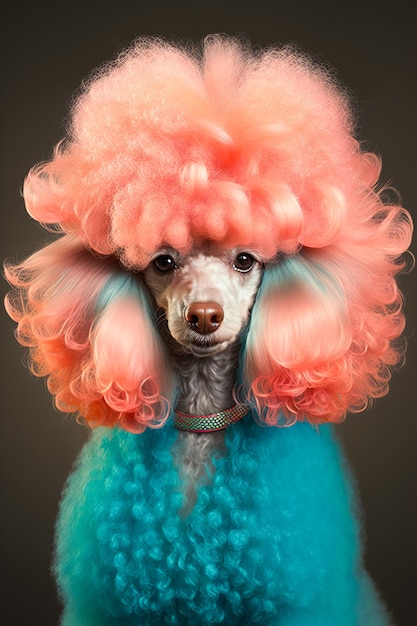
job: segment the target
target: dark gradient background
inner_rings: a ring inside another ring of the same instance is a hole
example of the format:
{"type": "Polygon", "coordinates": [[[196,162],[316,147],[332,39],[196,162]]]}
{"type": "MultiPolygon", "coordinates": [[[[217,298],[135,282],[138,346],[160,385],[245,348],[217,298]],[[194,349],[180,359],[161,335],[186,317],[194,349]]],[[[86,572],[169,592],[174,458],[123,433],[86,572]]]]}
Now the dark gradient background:
{"type": "MultiPolygon", "coordinates": [[[[2,67],[1,94],[1,258],[26,255],[45,240],[45,232],[26,215],[19,191],[28,167],[49,157],[52,146],[62,137],[64,121],[72,94],[89,72],[140,34],[158,34],[178,40],[198,40],[208,32],[243,33],[256,45],[294,42],[336,68],[339,80],[351,89],[358,116],[358,135],[383,157],[383,176],[401,192],[405,206],[416,215],[416,26],[412,2],[394,2],[389,10],[382,2],[313,2],[306,0],[280,2],[168,1],[153,0],[149,5],[143,2],[41,2],[16,3],[2,11],[1,26],[2,67]]],[[[32,378],[22,364],[23,350],[13,341],[13,323],[1,311],[1,506],[2,572],[0,622],[8,626],[36,625],[51,626],[58,624],[59,606],[49,570],[53,541],[53,526],[63,482],[87,434],[74,420],[54,411],[42,381],[32,378]]],[[[417,625],[416,536],[416,412],[415,404],[416,372],[416,304],[415,273],[401,278],[408,318],[409,352],[405,369],[394,374],[390,394],[364,415],[352,416],[338,428],[362,493],[367,536],[366,559],[370,570],[395,617],[397,626],[417,625]]]]}

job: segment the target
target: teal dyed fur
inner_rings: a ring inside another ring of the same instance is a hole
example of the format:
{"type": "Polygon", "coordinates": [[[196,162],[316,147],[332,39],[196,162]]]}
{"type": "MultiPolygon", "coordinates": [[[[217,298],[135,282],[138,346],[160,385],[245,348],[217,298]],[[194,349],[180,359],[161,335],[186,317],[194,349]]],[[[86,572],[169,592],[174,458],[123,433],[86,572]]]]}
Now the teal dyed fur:
{"type": "Polygon", "coordinates": [[[171,448],[177,434],[170,421],[162,430],[149,430],[137,436],[120,430],[101,428],[93,431],[69,480],[62,502],[57,531],[56,567],[60,588],[66,604],[63,626],[144,626],[162,624],[194,625],[217,624],[233,625],[326,626],[378,626],[389,622],[361,565],[360,529],[356,517],[355,495],[331,427],[300,424],[287,428],[271,428],[258,426],[250,413],[244,420],[228,428],[226,435],[228,454],[216,462],[216,471],[212,483],[200,489],[196,506],[186,518],[179,514],[182,502],[180,482],[172,461],[171,448]]]}

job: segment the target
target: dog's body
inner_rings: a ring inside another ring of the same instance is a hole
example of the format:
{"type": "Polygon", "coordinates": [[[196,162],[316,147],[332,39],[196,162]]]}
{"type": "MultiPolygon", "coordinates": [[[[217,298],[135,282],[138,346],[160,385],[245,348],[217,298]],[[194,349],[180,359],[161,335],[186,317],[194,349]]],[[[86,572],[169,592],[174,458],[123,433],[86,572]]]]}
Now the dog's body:
{"type": "Polygon", "coordinates": [[[361,530],[354,487],[330,425],[387,392],[390,370],[404,355],[402,301],[395,280],[412,233],[409,215],[400,206],[386,203],[379,187],[380,159],[363,151],[355,137],[348,103],[329,76],[296,51],[284,49],[255,54],[234,40],[215,36],[205,42],[202,57],[156,40],[140,41],[87,85],[75,104],[67,142],[58,146],[51,161],[31,170],[23,189],[29,213],[43,223],[60,225],[63,235],[19,265],[8,264],[5,275],[16,290],[7,301],[8,312],[18,322],[17,339],[30,348],[32,372],[46,377],[59,410],[79,413],[94,429],[65,490],[58,521],[55,571],[64,605],[64,626],[124,626],[234,624],[281,626],[384,626],[390,620],[363,568],[361,530]]]}
{"type": "MultiPolygon", "coordinates": [[[[271,431],[259,425],[253,412],[232,427],[204,434],[175,429],[173,416],[161,431],[147,431],[141,436],[101,428],[94,432],[68,485],[59,520],[57,572],[67,608],[63,624],[113,625],[178,624],[197,625],[213,623],[242,624],[321,625],[388,624],[361,564],[361,549],[355,496],[330,427],[315,428],[305,424],[271,431]]],[[[160,329],[178,384],[177,411],[198,416],[225,411],[235,402],[240,344],[263,269],[257,259],[245,273],[233,268],[236,250],[216,257],[200,253],[170,263],[167,255],[159,256],[144,272],[145,282],[155,298],[160,329]],[[187,313],[199,302],[199,316],[216,311],[211,331],[187,313]],[[159,259],[163,259],[165,271],[154,269],[159,259]],[[210,305],[203,309],[204,298],[210,305]]]]}
{"type": "Polygon", "coordinates": [[[317,429],[307,424],[299,424],[287,429],[268,429],[257,425],[249,413],[241,422],[226,430],[225,447],[212,451],[213,467],[210,480],[200,486],[197,502],[184,516],[184,478],[173,460],[184,443],[170,421],[159,431],[148,430],[140,437],[118,430],[98,429],[92,433],[65,493],[58,525],[57,571],[66,611],[63,624],[96,626],[164,624],[199,625],[212,623],[314,626],[380,625],[390,623],[361,566],[361,546],[358,522],[355,518],[356,500],[343,470],[344,462],[328,425],[317,429]]]}

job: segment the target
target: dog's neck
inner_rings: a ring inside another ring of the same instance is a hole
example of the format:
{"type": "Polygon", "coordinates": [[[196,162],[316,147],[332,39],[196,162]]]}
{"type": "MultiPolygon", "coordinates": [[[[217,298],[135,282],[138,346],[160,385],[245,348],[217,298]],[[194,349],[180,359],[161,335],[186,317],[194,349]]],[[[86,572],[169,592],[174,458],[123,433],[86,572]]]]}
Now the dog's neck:
{"type": "Polygon", "coordinates": [[[239,346],[237,342],[221,352],[210,356],[200,357],[185,353],[179,346],[174,352],[174,365],[178,381],[178,396],[176,408],[181,412],[194,415],[205,415],[225,410],[234,405],[233,390],[235,385],[238,365],[239,346]]]}
{"type": "MultiPolygon", "coordinates": [[[[220,353],[204,357],[198,357],[186,352],[183,347],[173,340],[166,326],[160,326],[176,377],[178,388],[176,410],[191,415],[208,415],[222,411],[234,405],[233,391],[235,386],[238,364],[240,346],[238,341],[220,353]]],[[[183,483],[184,502],[180,514],[186,516],[193,508],[196,501],[199,486],[210,483],[215,471],[212,458],[226,455],[224,430],[206,433],[187,432],[179,430],[177,439],[173,447],[173,457],[183,483]]]]}
{"type": "MultiPolygon", "coordinates": [[[[177,378],[178,394],[176,409],[190,415],[208,415],[222,411],[234,405],[233,391],[235,384],[238,365],[239,343],[237,342],[220,353],[204,357],[198,357],[187,353],[177,344],[173,346],[172,341],[169,347],[173,364],[177,378]]],[[[181,514],[185,516],[190,513],[195,504],[199,486],[210,483],[215,471],[212,458],[226,455],[224,429],[216,432],[200,433],[179,431],[179,436],[173,448],[174,461],[183,480],[184,498],[181,514]]]]}

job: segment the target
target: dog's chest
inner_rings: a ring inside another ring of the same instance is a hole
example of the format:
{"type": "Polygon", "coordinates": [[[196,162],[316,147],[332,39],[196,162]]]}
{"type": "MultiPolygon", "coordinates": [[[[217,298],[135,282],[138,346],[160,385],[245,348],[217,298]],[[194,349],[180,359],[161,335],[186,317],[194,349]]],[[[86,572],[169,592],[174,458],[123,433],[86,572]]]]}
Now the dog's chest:
{"type": "MultiPolygon", "coordinates": [[[[304,436],[296,435],[300,428],[280,433],[256,427],[248,418],[246,424],[239,423],[230,429],[226,454],[214,461],[215,471],[210,483],[199,488],[196,503],[188,515],[182,517],[183,483],[173,460],[172,449],[179,433],[170,427],[136,436],[124,432],[96,433],[85,448],[78,467],[71,479],[63,502],[58,530],[60,540],[61,584],[66,587],[65,576],[76,581],[79,571],[84,585],[88,585],[97,605],[103,607],[103,614],[121,618],[126,625],[166,623],[159,620],[161,615],[177,615],[181,624],[220,623],[226,615],[228,624],[237,624],[242,616],[251,618],[251,623],[265,623],[282,606],[301,598],[306,602],[323,586],[323,571],[320,564],[322,546],[307,511],[314,506],[314,475],[309,466],[318,438],[312,433],[301,447],[304,436]],[[306,461],[306,471],[296,468],[306,461]]],[[[335,528],[340,521],[334,517],[335,510],[320,506],[320,525],[331,514],[330,527],[335,528]]]]}

